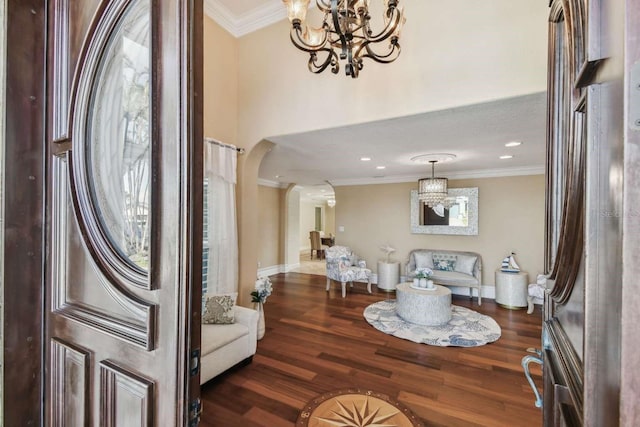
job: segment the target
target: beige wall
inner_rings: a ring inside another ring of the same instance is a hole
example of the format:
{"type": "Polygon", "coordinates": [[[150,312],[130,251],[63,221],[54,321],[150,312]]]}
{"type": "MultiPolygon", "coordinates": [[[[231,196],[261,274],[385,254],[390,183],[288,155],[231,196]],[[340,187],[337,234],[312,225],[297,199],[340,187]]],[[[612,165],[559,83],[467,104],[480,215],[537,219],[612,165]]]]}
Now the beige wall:
{"type": "Polygon", "coordinates": [[[300,215],[299,219],[300,235],[299,233],[300,250],[309,249],[311,245],[309,232],[315,230],[315,209],[318,203],[308,200],[300,200],[300,215]]]}
{"type": "Polygon", "coordinates": [[[258,205],[260,206],[258,218],[258,233],[256,241],[258,248],[258,259],[259,267],[267,267],[281,264],[283,261],[281,240],[280,236],[282,235],[281,222],[282,190],[275,188],[264,186],[258,186],[258,205]]]}
{"type": "Polygon", "coordinates": [[[402,262],[402,275],[409,250],[420,248],[467,250],[480,253],[483,261],[483,285],[494,285],[494,270],[499,267],[502,259],[512,251],[516,253],[516,258],[521,268],[533,277],[543,269],[544,225],[544,175],[458,180],[450,180],[449,188],[479,187],[479,234],[475,236],[463,236],[412,234],[410,230],[410,191],[417,188],[416,183],[386,184],[336,187],[336,227],[344,226],[346,231],[337,233],[336,242],[353,248],[375,271],[377,260],[385,257],[379,247],[388,244],[397,249],[392,258],[402,262]]]}
{"type": "Polygon", "coordinates": [[[204,112],[204,136],[214,138],[226,143],[237,145],[238,113],[238,41],[210,18],[205,15],[204,20],[204,54],[203,58],[204,68],[203,88],[204,92],[203,104],[204,112]]]}
{"type": "Polygon", "coordinates": [[[325,222],[325,235],[328,236],[331,234],[336,235],[335,224],[335,207],[331,207],[325,204],[324,214],[325,222]]]}
{"type": "Polygon", "coordinates": [[[281,213],[286,224],[285,229],[285,233],[282,238],[285,242],[285,265],[287,269],[299,265],[300,257],[300,192],[295,189],[295,185],[291,184],[285,193],[285,205],[281,213]]]}

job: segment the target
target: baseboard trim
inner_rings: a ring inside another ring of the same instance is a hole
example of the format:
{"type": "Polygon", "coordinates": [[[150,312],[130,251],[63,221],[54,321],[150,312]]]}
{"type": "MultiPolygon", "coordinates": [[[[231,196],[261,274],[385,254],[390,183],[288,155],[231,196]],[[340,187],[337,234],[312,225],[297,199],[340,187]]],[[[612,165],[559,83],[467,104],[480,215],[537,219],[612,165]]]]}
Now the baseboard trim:
{"type": "Polygon", "coordinates": [[[298,263],[283,265],[280,266],[281,270],[280,272],[286,273],[290,272],[295,269],[299,268],[301,265],[299,262],[298,263]]]}
{"type": "Polygon", "coordinates": [[[283,272],[284,272],[284,266],[282,265],[274,265],[276,266],[271,266],[258,269],[257,273],[259,277],[262,277],[269,276],[283,272]]]}
{"type": "Polygon", "coordinates": [[[300,267],[300,263],[295,263],[293,264],[282,264],[259,268],[257,272],[258,276],[270,276],[275,274],[292,272],[291,271],[300,267]]]}
{"type": "MultiPolygon", "coordinates": [[[[260,268],[257,273],[259,277],[270,276],[276,274],[289,272],[300,267],[300,263],[293,264],[283,264],[260,268]]],[[[495,285],[482,285],[482,298],[495,299],[495,285]]],[[[469,296],[469,287],[462,287],[450,286],[449,288],[454,295],[458,295],[469,296]]],[[[373,273],[372,276],[372,284],[377,284],[378,279],[377,274],[373,273]]],[[[539,305],[543,304],[543,300],[536,298],[534,300],[534,304],[539,305]]],[[[407,281],[405,276],[401,276],[401,282],[407,281]]],[[[473,289],[473,296],[477,298],[477,291],[473,289]]]]}

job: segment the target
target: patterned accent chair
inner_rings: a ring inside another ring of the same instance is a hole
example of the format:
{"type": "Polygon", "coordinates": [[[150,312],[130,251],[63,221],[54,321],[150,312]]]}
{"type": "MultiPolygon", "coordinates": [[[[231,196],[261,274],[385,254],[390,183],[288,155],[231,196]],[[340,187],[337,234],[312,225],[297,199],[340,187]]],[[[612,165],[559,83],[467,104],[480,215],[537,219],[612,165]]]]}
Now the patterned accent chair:
{"type": "Polygon", "coordinates": [[[326,249],[326,269],[327,281],[326,290],[330,291],[331,279],[340,282],[342,287],[342,298],[346,297],[346,283],[349,282],[352,288],[354,281],[367,282],[367,291],[371,294],[371,270],[366,267],[366,262],[358,258],[349,247],[341,246],[333,246],[326,249]]]}

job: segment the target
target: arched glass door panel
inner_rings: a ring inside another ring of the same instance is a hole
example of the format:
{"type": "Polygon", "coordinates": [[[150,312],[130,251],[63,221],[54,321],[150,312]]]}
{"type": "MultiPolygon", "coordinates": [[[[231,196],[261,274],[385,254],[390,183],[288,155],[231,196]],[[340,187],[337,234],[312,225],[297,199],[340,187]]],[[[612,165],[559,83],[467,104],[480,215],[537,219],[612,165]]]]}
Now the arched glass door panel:
{"type": "Polygon", "coordinates": [[[149,1],[138,1],[128,9],[102,55],[91,97],[92,108],[88,122],[86,145],[86,162],[88,170],[88,180],[95,210],[105,236],[114,250],[134,269],[147,271],[149,266],[150,217],[151,147],[151,91],[149,1]]]}

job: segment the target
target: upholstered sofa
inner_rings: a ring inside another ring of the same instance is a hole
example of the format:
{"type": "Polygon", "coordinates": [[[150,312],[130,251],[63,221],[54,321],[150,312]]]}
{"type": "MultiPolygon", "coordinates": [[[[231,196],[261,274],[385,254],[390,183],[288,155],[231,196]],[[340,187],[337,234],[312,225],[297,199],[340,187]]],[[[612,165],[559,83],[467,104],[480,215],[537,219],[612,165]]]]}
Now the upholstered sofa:
{"type": "Polygon", "coordinates": [[[477,289],[478,300],[478,304],[481,305],[481,279],[482,263],[481,256],[475,252],[446,250],[424,249],[415,249],[410,252],[408,261],[406,265],[406,274],[408,279],[412,279],[416,274],[416,269],[423,268],[428,268],[434,271],[431,279],[437,284],[447,286],[452,286],[469,287],[471,299],[473,295],[473,288],[477,289]],[[438,269],[439,265],[446,270],[438,269]]]}
{"type": "Polygon", "coordinates": [[[201,372],[200,383],[202,384],[236,365],[243,363],[249,363],[256,351],[257,345],[257,335],[258,311],[240,306],[234,306],[234,324],[201,324],[201,372]]]}

